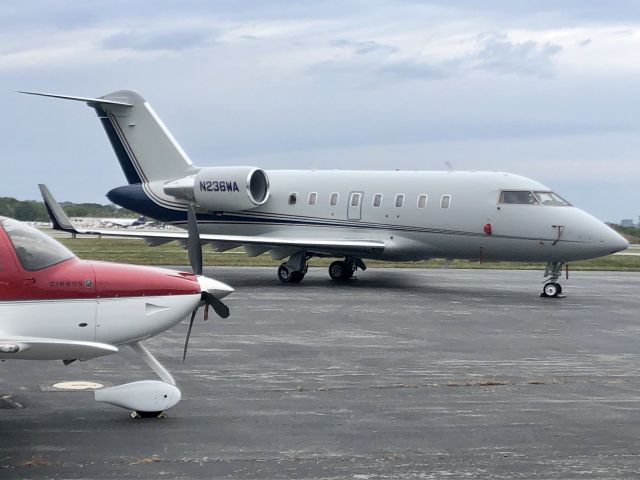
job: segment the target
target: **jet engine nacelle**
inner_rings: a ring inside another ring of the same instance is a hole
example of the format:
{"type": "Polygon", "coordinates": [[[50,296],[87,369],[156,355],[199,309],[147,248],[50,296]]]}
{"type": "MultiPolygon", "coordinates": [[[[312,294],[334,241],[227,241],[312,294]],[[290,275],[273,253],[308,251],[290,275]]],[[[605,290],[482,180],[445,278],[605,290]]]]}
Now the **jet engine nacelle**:
{"type": "Polygon", "coordinates": [[[216,211],[225,211],[232,212],[245,210],[257,207],[265,203],[269,196],[269,184],[268,177],[263,170],[253,167],[203,167],[195,175],[169,182],[164,185],[164,192],[177,198],[193,201],[203,208],[216,211]]]}

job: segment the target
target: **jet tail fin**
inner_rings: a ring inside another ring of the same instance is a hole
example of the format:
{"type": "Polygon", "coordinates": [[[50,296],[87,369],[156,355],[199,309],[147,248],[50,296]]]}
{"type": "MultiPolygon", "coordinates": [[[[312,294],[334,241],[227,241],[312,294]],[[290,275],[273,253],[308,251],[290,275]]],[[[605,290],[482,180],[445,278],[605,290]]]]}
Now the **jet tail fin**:
{"type": "Polygon", "coordinates": [[[78,233],[78,232],[69,219],[61,207],[50,192],[45,184],[38,184],[39,188],[48,213],[53,225],[53,228],[57,230],[73,233],[78,233]]]}
{"type": "Polygon", "coordinates": [[[196,169],[188,157],[163,123],[143,97],[137,93],[129,90],[121,90],[96,98],[83,97],[33,92],[19,92],[27,94],[84,102],[95,110],[103,126],[122,169],[129,183],[134,184],[173,180],[195,173],[196,169]]]}

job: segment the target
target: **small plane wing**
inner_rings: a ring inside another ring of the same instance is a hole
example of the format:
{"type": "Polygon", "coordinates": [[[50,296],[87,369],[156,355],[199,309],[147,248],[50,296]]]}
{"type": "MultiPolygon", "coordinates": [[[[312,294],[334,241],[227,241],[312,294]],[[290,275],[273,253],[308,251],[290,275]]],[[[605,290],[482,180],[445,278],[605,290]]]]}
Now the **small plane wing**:
{"type": "Polygon", "coordinates": [[[0,359],[56,360],[67,360],[80,359],[84,360],[106,355],[116,353],[120,350],[112,345],[100,343],[47,338],[12,336],[10,337],[0,336],[0,359]]]}
{"type": "MultiPolygon", "coordinates": [[[[200,234],[200,241],[209,242],[221,251],[240,246],[250,251],[250,247],[260,247],[259,251],[265,251],[279,249],[283,250],[282,257],[286,256],[295,251],[303,250],[317,254],[347,256],[351,255],[376,254],[382,253],[386,246],[384,242],[379,240],[298,238],[273,236],[269,235],[258,236],[223,235],[217,234],[200,234]]],[[[175,240],[186,242],[188,236],[187,232],[168,232],[101,230],[89,229],[79,229],[74,226],[49,191],[46,185],[40,184],[39,187],[52,222],[55,229],[77,234],[99,235],[104,236],[138,238],[142,238],[152,245],[158,245],[175,240]]]]}

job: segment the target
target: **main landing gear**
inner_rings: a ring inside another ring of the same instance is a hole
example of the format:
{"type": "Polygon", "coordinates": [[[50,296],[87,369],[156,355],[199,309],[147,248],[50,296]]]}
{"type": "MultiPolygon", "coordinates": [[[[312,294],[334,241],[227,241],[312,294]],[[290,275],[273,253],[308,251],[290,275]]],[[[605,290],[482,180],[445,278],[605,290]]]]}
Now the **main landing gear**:
{"type": "Polygon", "coordinates": [[[544,276],[549,278],[547,282],[544,286],[541,294],[539,295],[542,297],[548,297],[557,298],[561,296],[562,291],[562,287],[558,282],[562,269],[564,262],[549,262],[546,267],[544,276]]]}
{"type": "Polygon", "coordinates": [[[307,261],[310,257],[304,252],[300,252],[291,256],[287,262],[283,263],[278,267],[277,274],[280,281],[284,283],[299,283],[303,280],[308,268],[307,261]]]}
{"type": "Polygon", "coordinates": [[[335,261],[330,264],[328,271],[332,280],[342,280],[342,281],[350,279],[359,267],[362,271],[366,270],[366,266],[362,260],[358,258],[347,257],[344,261],[335,261]]]}
{"type": "MultiPolygon", "coordinates": [[[[288,261],[283,263],[279,266],[277,271],[278,279],[284,283],[300,283],[303,279],[308,269],[307,260],[312,257],[304,252],[300,252],[291,256],[288,261]]],[[[330,264],[328,271],[332,280],[340,281],[344,281],[352,278],[357,269],[366,270],[366,266],[360,258],[346,257],[344,261],[335,261],[330,264]]]]}

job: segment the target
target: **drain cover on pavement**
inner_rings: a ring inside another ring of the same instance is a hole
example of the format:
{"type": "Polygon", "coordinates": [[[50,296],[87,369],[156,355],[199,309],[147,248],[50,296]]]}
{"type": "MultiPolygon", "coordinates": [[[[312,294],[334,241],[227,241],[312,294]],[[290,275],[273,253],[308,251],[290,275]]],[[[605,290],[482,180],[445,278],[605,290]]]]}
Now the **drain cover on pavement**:
{"type": "Polygon", "coordinates": [[[96,390],[102,388],[103,384],[98,383],[94,382],[84,381],[67,381],[65,382],[59,382],[52,385],[52,388],[56,390],[78,391],[89,390],[96,390]]]}

